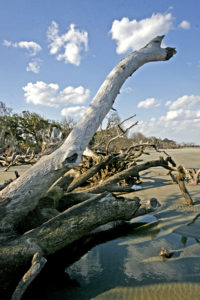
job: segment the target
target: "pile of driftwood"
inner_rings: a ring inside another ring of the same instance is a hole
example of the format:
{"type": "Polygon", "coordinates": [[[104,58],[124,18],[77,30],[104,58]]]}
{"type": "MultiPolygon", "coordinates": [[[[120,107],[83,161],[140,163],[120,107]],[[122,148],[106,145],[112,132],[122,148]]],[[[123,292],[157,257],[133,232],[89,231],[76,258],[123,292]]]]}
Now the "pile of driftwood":
{"type": "Polygon", "coordinates": [[[14,166],[24,164],[33,164],[37,162],[39,158],[38,154],[37,156],[33,151],[30,155],[28,150],[24,155],[22,154],[18,154],[15,152],[14,151],[11,155],[7,155],[7,153],[0,155],[0,166],[5,167],[4,171],[6,172],[11,166],[14,166]]]}
{"type": "MultiPolygon", "coordinates": [[[[165,61],[170,59],[176,52],[174,48],[164,48],[160,46],[164,36],[158,36],[141,49],[132,53],[123,59],[110,73],[98,91],[91,104],[83,116],[60,147],[49,155],[45,155],[27,171],[0,191],[0,289],[13,294],[12,299],[20,299],[29,285],[43,268],[47,261],[49,256],[70,245],[100,226],[116,220],[128,220],[139,215],[154,211],[158,206],[158,202],[154,199],[144,202],[136,197],[123,197],[116,192],[133,191],[132,185],[140,181],[140,172],[149,168],[160,166],[172,172],[175,168],[170,157],[163,158],[145,163],[138,164],[137,157],[144,150],[140,147],[139,151],[132,150],[110,155],[95,153],[96,157],[91,162],[88,154],[84,153],[85,157],[80,169],[82,156],[91,139],[110,110],[125,80],[144,64],[153,61],[165,61]],[[70,200],[72,207],[68,209],[70,200]]],[[[178,181],[184,179],[180,177],[178,181]]]]}

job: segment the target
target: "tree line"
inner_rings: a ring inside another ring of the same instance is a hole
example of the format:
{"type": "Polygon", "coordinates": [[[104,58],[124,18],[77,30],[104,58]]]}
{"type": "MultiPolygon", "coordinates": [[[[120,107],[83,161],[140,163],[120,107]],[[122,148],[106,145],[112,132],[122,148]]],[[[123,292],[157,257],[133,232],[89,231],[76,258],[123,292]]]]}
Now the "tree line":
{"type": "MultiPolygon", "coordinates": [[[[64,118],[61,121],[49,120],[36,113],[25,110],[20,113],[14,113],[12,109],[6,106],[4,102],[0,101],[0,154],[5,153],[9,156],[14,152],[16,153],[23,154],[28,151],[36,154],[44,152],[49,145],[59,142],[67,137],[77,122],[72,117],[64,118]]],[[[113,139],[112,143],[108,146],[110,151],[118,151],[134,144],[155,144],[159,149],[172,148],[179,148],[180,146],[176,141],[165,138],[163,139],[152,136],[153,137],[147,137],[136,130],[132,131],[129,135],[123,134],[120,138],[119,133],[119,124],[122,123],[116,110],[108,114],[105,128],[100,127],[90,142],[90,146],[94,148],[97,147],[103,151],[104,151],[110,140],[113,139]]],[[[186,143],[181,146],[193,146],[195,145],[186,143]]],[[[137,125],[137,121],[134,125],[137,125]]]]}

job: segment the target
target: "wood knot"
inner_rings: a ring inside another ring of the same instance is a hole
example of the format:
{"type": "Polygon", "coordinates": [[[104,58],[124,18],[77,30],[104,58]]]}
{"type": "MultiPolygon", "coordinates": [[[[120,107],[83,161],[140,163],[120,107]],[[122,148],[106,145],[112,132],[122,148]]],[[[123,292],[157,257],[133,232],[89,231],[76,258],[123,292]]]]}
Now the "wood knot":
{"type": "Polygon", "coordinates": [[[65,160],[65,162],[70,163],[75,163],[77,159],[78,155],[79,154],[75,153],[69,157],[68,156],[65,160]]]}

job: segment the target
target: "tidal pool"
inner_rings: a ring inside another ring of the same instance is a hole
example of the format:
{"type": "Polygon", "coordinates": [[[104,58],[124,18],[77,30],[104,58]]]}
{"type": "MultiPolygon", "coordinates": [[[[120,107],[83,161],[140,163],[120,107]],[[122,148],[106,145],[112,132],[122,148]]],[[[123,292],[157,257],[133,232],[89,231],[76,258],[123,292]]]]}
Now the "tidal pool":
{"type": "Polygon", "coordinates": [[[98,300],[111,299],[138,300],[142,299],[161,300],[179,299],[184,300],[189,299],[196,300],[200,299],[200,245],[199,241],[192,238],[188,238],[174,233],[170,233],[158,227],[157,222],[149,223],[131,224],[121,237],[116,237],[116,233],[118,229],[115,229],[115,238],[95,246],[74,263],[65,269],[66,275],[66,282],[59,286],[51,284],[40,292],[41,299],[55,300],[74,299],[81,300],[94,299],[98,300]],[[174,255],[169,259],[164,259],[158,254],[163,247],[169,250],[174,250],[174,255]]]}

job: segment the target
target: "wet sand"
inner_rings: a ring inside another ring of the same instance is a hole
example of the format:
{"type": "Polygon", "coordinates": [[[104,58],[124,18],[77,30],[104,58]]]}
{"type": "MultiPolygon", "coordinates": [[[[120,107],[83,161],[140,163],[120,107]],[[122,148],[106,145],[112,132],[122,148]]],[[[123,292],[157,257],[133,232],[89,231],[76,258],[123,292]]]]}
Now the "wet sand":
{"type": "Polygon", "coordinates": [[[15,173],[13,172],[18,171],[19,175],[22,175],[25,171],[31,167],[31,165],[29,164],[25,165],[14,166],[9,168],[8,171],[5,172],[5,167],[0,167],[0,184],[4,183],[6,181],[4,180],[15,179],[15,173]]]}
{"type": "Polygon", "coordinates": [[[101,294],[96,297],[90,300],[150,300],[148,299],[155,300],[170,300],[174,299],[179,300],[186,300],[191,299],[198,300],[200,293],[200,288],[199,284],[189,283],[170,283],[166,284],[160,284],[150,285],[145,287],[133,287],[135,288],[127,287],[120,287],[112,289],[101,294]]]}

